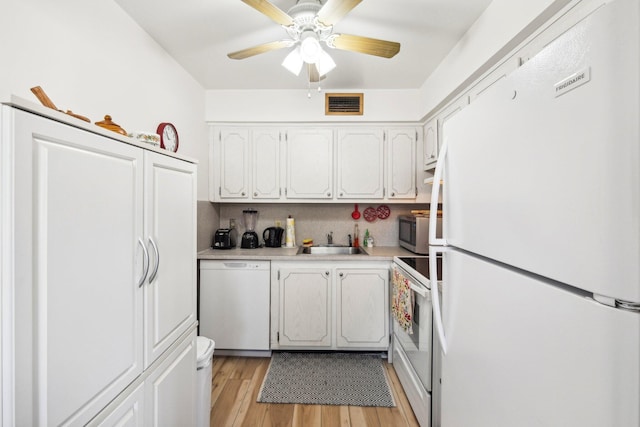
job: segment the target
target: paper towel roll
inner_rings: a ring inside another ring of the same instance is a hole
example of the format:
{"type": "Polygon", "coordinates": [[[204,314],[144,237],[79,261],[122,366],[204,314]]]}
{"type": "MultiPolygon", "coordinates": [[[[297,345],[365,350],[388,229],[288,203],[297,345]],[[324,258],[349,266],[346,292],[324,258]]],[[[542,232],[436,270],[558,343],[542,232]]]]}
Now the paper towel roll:
{"type": "Polygon", "coordinates": [[[290,215],[286,220],[286,230],[285,243],[285,247],[295,247],[295,223],[294,219],[290,215]]]}

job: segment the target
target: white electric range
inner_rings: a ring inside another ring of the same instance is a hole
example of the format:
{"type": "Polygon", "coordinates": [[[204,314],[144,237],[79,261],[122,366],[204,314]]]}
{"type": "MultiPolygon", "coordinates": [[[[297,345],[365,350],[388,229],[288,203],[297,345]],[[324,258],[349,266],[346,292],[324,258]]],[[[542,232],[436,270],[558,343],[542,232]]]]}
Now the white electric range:
{"type": "MultiPolygon", "coordinates": [[[[438,426],[439,413],[437,404],[439,393],[438,359],[434,360],[434,349],[438,341],[433,339],[433,326],[431,288],[429,277],[429,256],[412,256],[410,257],[394,257],[394,263],[392,269],[392,282],[399,280],[409,286],[412,305],[410,329],[406,323],[404,328],[392,313],[393,330],[392,363],[418,421],[422,427],[438,426]]],[[[441,270],[441,259],[438,259],[438,269],[441,270]]],[[[396,295],[392,290],[392,304],[396,295]]],[[[437,277],[443,277],[440,270],[437,277]]]]}

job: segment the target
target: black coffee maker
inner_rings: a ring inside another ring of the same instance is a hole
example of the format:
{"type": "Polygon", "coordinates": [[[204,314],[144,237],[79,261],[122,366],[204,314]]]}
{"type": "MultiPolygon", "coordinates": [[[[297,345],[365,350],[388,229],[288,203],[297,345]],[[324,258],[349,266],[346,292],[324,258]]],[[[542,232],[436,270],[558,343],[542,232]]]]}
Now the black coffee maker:
{"type": "Polygon", "coordinates": [[[259,247],[259,239],[257,233],[255,232],[255,228],[257,221],[258,211],[253,209],[247,209],[243,210],[243,214],[244,224],[246,231],[243,233],[241,241],[241,248],[246,248],[251,249],[259,247]]]}
{"type": "Polygon", "coordinates": [[[267,227],[263,232],[263,236],[265,247],[281,247],[282,242],[282,238],[284,231],[284,229],[280,227],[267,227]]]}

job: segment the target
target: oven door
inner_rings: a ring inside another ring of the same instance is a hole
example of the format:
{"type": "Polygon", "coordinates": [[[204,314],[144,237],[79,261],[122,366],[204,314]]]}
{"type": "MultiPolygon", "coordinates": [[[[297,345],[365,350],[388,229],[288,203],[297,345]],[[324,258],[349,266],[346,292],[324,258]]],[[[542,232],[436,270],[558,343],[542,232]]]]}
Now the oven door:
{"type": "Polygon", "coordinates": [[[431,290],[417,280],[406,271],[394,264],[394,269],[407,281],[413,294],[414,298],[412,329],[412,333],[406,331],[394,316],[393,323],[393,329],[395,337],[394,344],[400,346],[407,358],[410,365],[417,375],[418,379],[426,391],[431,392],[432,358],[432,317],[431,290]]]}

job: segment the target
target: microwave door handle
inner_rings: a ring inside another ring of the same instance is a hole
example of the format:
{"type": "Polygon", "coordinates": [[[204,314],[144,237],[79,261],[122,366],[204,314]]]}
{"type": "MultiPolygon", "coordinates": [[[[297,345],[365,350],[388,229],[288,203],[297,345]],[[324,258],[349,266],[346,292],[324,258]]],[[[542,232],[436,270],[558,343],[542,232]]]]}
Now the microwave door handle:
{"type": "Polygon", "coordinates": [[[438,249],[434,248],[429,248],[429,263],[431,287],[433,315],[438,337],[441,344],[441,348],[444,355],[447,355],[447,345],[440,305],[438,287],[437,258],[436,254],[439,252],[443,252],[447,249],[442,248],[438,249]]]}
{"type": "Polygon", "coordinates": [[[436,235],[437,224],[438,202],[445,160],[447,155],[447,149],[448,147],[447,140],[446,137],[441,148],[435,169],[431,195],[429,225],[429,245],[440,246],[447,246],[447,242],[444,233],[444,225],[442,229],[443,238],[437,238],[436,235]]]}

